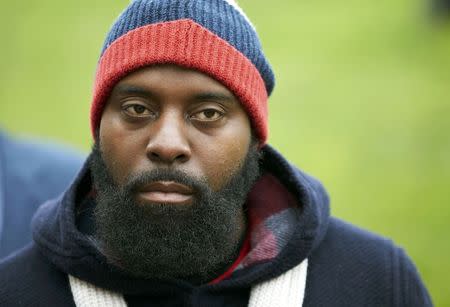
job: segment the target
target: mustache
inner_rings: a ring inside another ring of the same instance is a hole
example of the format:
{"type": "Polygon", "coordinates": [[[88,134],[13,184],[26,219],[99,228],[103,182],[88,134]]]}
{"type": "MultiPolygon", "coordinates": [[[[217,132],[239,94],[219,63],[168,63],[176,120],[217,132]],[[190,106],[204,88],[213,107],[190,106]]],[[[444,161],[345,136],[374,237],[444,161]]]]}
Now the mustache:
{"type": "Polygon", "coordinates": [[[151,170],[147,171],[143,171],[133,175],[128,178],[125,185],[123,188],[124,192],[134,193],[144,186],[149,184],[153,182],[162,181],[172,181],[189,187],[193,190],[195,194],[201,193],[209,190],[209,186],[205,178],[191,175],[183,171],[174,169],[162,168],[158,168],[151,170]]]}

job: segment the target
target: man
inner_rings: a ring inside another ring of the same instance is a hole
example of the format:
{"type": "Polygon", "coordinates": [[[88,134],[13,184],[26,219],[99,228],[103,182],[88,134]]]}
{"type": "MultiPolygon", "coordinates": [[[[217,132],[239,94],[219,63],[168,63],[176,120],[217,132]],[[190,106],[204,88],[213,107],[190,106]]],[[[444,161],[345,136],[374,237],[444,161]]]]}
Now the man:
{"type": "Polygon", "coordinates": [[[107,36],[98,64],[91,110],[91,124],[94,141],[92,153],[76,180],[61,198],[41,208],[33,219],[34,244],[0,265],[0,306],[340,306],[430,306],[431,302],[414,266],[404,252],[387,240],[366,232],[329,216],[328,197],[318,181],[298,170],[267,144],[267,98],[274,86],[274,75],[263,53],[254,28],[239,7],[232,0],[135,0],[120,15],[107,36]]]}
{"type": "Polygon", "coordinates": [[[83,156],[63,147],[29,140],[21,140],[15,139],[0,131],[0,258],[4,258],[14,251],[26,245],[31,239],[30,221],[38,206],[47,200],[58,196],[71,182],[82,165],[83,156]]]}

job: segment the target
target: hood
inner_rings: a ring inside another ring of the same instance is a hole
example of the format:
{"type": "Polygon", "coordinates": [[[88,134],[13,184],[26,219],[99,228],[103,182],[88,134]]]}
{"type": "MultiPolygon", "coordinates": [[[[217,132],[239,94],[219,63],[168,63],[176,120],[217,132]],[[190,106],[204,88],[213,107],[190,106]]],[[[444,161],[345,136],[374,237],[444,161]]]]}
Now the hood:
{"type": "MultiPolygon", "coordinates": [[[[255,184],[247,199],[250,237],[250,250],[244,259],[234,270],[230,277],[216,284],[208,284],[202,286],[218,289],[230,287],[247,287],[279,275],[299,264],[319,245],[326,233],[329,219],[329,199],[321,183],[293,166],[271,147],[267,144],[263,149],[262,169],[263,175],[255,184]]],[[[169,294],[175,283],[178,287],[192,287],[186,282],[173,280],[167,281],[134,278],[108,263],[105,257],[98,252],[88,236],[78,230],[76,224],[76,207],[91,189],[89,164],[87,161],[76,179],[67,191],[58,199],[51,201],[40,207],[32,222],[33,237],[42,254],[61,271],[109,290],[133,295],[144,294],[150,295],[158,289],[156,294],[161,295],[165,288],[169,294]]]]}

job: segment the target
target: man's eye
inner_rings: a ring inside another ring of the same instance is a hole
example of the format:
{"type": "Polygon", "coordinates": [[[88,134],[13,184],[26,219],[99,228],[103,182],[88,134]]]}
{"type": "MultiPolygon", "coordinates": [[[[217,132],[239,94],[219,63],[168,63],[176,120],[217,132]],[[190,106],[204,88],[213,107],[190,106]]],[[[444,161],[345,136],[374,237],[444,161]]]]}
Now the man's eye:
{"type": "Polygon", "coordinates": [[[124,106],[123,110],[130,116],[143,117],[151,115],[151,113],[145,106],[138,104],[130,104],[132,105],[128,105],[124,106]]]}
{"type": "Polygon", "coordinates": [[[204,121],[214,121],[218,120],[224,116],[223,112],[221,112],[215,109],[206,109],[192,115],[191,118],[195,120],[204,121]]]}

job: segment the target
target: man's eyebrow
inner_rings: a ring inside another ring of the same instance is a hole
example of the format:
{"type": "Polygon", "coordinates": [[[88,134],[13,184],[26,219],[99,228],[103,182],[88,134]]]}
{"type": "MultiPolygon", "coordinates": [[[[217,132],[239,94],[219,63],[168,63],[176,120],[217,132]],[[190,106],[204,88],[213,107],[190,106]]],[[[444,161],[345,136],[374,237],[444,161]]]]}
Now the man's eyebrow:
{"type": "Polygon", "coordinates": [[[193,96],[194,100],[201,101],[216,101],[229,103],[236,102],[236,98],[232,95],[218,92],[203,92],[205,93],[200,93],[193,96]]]}
{"type": "Polygon", "coordinates": [[[153,96],[152,92],[144,88],[137,86],[125,84],[119,84],[113,89],[114,93],[121,95],[135,95],[149,97],[149,96],[153,96]]]}
{"type": "MultiPolygon", "coordinates": [[[[219,92],[207,91],[208,92],[203,92],[195,94],[190,98],[194,101],[214,101],[228,103],[232,103],[237,102],[236,98],[231,94],[223,93],[219,92]]],[[[113,90],[114,94],[119,95],[135,95],[145,97],[151,97],[155,95],[151,90],[138,86],[127,84],[119,84],[113,90]]]]}

